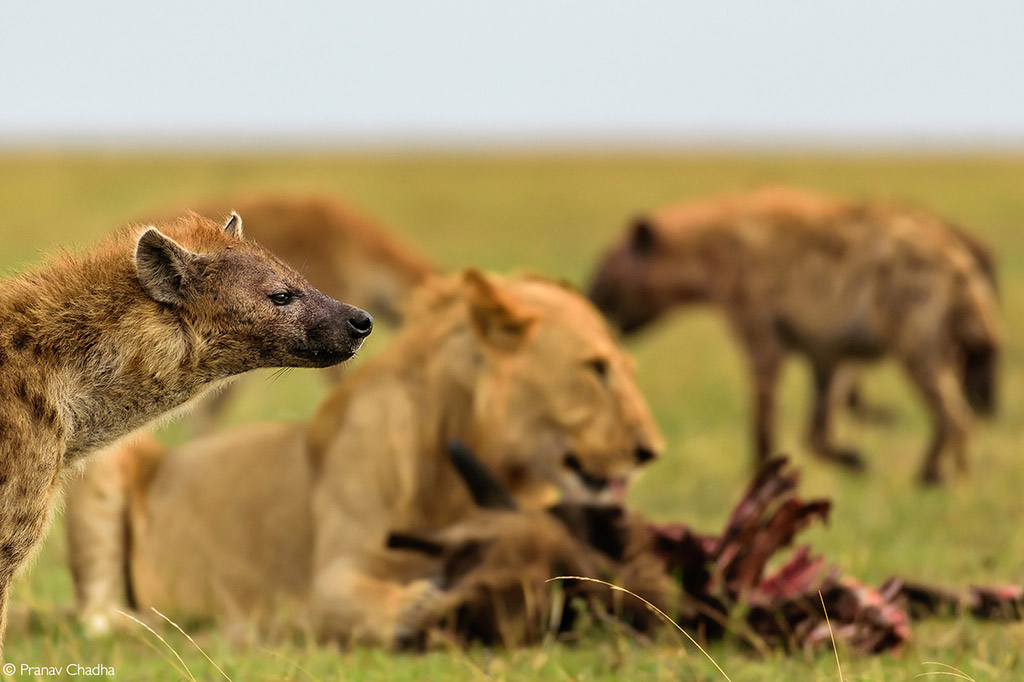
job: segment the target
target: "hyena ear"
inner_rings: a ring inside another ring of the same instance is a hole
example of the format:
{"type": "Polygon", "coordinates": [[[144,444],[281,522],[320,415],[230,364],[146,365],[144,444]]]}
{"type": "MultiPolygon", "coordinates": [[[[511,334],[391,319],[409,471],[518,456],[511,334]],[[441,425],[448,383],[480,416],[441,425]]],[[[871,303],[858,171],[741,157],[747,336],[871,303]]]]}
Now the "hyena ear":
{"type": "Polygon", "coordinates": [[[233,210],[223,228],[224,230],[229,236],[241,239],[243,232],[243,225],[242,220],[238,213],[233,210]]]}
{"type": "Polygon", "coordinates": [[[471,323],[474,331],[480,339],[493,348],[504,351],[515,351],[525,338],[535,319],[516,308],[511,302],[507,301],[489,280],[477,270],[470,268],[463,271],[463,280],[468,286],[471,323]]]}
{"type": "Polygon", "coordinates": [[[648,218],[641,216],[635,218],[632,222],[630,241],[630,248],[633,253],[643,255],[650,253],[656,245],[658,241],[658,235],[656,229],[648,218]]]}
{"type": "Polygon", "coordinates": [[[136,268],[139,280],[144,290],[151,298],[166,304],[179,304],[184,300],[185,290],[194,276],[193,267],[195,255],[154,227],[149,227],[140,237],[137,244],[135,259],[136,268]]]}

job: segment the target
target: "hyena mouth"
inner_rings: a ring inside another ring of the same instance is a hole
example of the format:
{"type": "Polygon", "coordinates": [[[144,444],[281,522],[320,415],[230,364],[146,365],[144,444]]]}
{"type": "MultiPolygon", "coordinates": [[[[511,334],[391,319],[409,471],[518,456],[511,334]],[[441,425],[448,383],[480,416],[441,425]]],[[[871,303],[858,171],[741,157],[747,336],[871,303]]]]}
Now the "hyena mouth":
{"type": "Polygon", "coordinates": [[[638,331],[647,326],[649,322],[649,318],[637,316],[624,316],[617,319],[620,332],[624,335],[629,335],[638,331]]]}
{"type": "Polygon", "coordinates": [[[329,367],[346,361],[354,357],[358,348],[362,344],[356,344],[356,348],[343,350],[327,349],[301,349],[295,352],[295,355],[310,362],[312,366],[320,368],[329,367]]]}

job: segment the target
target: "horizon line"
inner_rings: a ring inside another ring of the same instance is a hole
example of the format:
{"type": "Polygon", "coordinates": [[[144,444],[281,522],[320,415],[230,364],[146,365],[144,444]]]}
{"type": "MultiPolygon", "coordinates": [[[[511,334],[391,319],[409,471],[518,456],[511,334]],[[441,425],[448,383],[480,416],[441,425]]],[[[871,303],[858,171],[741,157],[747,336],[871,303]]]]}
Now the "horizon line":
{"type": "Polygon", "coordinates": [[[470,134],[426,133],[368,134],[340,133],[283,133],[265,132],[245,133],[212,131],[158,132],[118,133],[36,133],[16,135],[0,133],[0,153],[21,152],[95,152],[200,154],[205,153],[358,153],[391,154],[415,153],[436,154],[454,153],[659,154],[838,154],[847,155],[896,153],[1015,155],[1024,154],[1024,135],[887,134],[865,133],[836,134],[724,133],[695,134],[629,133],[596,133],[568,134],[559,132],[470,134]]]}

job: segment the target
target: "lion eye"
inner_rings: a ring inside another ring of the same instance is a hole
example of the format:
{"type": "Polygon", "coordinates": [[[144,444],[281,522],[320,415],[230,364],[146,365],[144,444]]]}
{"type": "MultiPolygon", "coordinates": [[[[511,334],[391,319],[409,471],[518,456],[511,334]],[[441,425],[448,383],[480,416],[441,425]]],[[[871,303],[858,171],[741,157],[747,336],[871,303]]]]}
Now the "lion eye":
{"type": "Polygon", "coordinates": [[[268,297],[276,306],[285,306],[291,304],[298,296],[291,292],[278,292],[280,293],[269,294],[268,297]]]}
{"type": "Polygon", "coordinates": [[[608,379],[609,371],[609,365],[608,361],[602,358],[594,358],[586,362],[587,368],[595,374],[600,380],[605,381],[608,379]]]}

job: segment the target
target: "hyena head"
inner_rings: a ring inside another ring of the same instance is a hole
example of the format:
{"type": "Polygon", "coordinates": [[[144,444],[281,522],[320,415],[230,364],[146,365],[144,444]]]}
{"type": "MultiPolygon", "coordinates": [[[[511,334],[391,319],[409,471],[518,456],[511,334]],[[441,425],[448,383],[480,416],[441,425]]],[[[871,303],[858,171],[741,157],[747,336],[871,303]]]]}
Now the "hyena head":
{"type": "Polygon", "coordinates": [[[202,344],[205,362],[220,373],[231,374],[261,367],[327,367],[351,358],[372,329],[373,319],[366,311],[332,299],[311,286],[303,277],[259,245],[242,240],[242,220],[234,212],[222,228],[193,214],[162,231],[150,226],[138,239],[135,262],[138,278],[146,294],[166,309],[178,314],[183,322],[189,325],[202,344]],[[180,242],[195,242],[195,251],[180,242]]]}
{"type": "Polygon", "coordinates": [[[607,251],[599,264],[590,286],[588,294],[591,300],[608,319],[624,333],[628,334],[638,330],[659,319],[674,305],[702,299],[707,295],[707,271],[698,253],[665,234],[651,218],[639,217],[634,220],[625,237],[607,251]]]}

